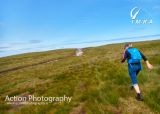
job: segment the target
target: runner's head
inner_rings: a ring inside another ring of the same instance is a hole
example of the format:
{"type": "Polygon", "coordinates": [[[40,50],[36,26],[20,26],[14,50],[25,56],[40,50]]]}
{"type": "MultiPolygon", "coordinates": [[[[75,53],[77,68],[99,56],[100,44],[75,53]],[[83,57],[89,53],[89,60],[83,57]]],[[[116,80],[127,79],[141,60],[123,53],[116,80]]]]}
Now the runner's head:
{"type": "Polygon", "coordinates": [[[132,47],[132,43],[125,43],[124,48],[125,49],[126,49],[130,47],[132,47]]]}

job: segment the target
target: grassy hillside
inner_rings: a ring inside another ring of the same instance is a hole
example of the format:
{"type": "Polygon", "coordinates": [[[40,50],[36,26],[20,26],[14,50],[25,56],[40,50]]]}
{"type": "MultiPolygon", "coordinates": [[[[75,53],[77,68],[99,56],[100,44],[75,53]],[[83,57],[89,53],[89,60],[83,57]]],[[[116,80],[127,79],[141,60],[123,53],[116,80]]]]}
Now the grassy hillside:
{"type": "Polygon", "coordinates": [[[135,92],[129,89],[131,84],[127,69],[127,63],[123,64],[120,63],[123,48],[123,44],[119,44],[102,46],[93,48],[84,48],[84,55],[79,57],[75,57],[75,49],[61,50],[33,53],[19,55],[1,58],[0,59],[0,114],[156,114],[160,113],[160,41],[150,41],[146,42],[133,43],[133,45],[137,47],[146,55],[150,62],[154,65],[154,69],[151,71],[148,70],[143,61],[143,71],[139,74],[138,79],[141,91],[144,97],[144,101],[142,102],[136,101],[135,96],[135,92]],[[16,96],[33,95],[38,96],[62,96],[64,95],[73,97],[70,103],[63,102],[61,103],[51,103],[47,105],[7,105],[4,100],[6,95],[12,96],[16,96]]]}

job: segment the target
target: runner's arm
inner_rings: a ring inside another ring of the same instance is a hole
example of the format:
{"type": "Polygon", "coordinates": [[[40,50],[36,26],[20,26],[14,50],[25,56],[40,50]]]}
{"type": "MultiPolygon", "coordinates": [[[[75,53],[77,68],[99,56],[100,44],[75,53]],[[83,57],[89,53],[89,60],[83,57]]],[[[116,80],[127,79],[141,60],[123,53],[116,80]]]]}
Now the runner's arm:
{"type": "Polygon", "coordinates": [[[141,55],[144,61],[145,61],[148,68],[148,69],[152,70],[150,69],[154,69],[153,68],[152,64],[150,64],[146,57],[147,56],[145,56],[140,52],[141,55]]]}
{"type": "Polygon", "coordinates": [[[123,55],[123,57],[121,61],[121,63],[125,62],[126,59],[129,58],[129,54],[128,51],[125,51],[123,55]]]}
{"type": "Polygon", "coordinates": [[[147,61],[147,59],[145,55],[141,52],[139,51],[144,61],[147,61]]]}

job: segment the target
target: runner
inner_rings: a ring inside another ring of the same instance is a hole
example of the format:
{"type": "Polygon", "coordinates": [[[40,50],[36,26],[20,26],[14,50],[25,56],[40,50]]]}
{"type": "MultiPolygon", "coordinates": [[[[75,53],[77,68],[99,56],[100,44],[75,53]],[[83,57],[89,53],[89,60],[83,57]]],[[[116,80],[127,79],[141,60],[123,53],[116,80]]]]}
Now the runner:
{"type": "Polygon", "coordinates": [[[124,47],[124,50],[123,57],[121,61],[121,63],[125,62],[126,58],[127,59],[128,65],[128,70],[132,83],[131,89],[133,89],[134,88],[137,94],[136,99],[139,101],[143,101],[143,98],[140,91],[137,81],[137,76],[140,71],[141,69],[142,71],[142,67],[141,60],[142,58],[145,62],[147,66],[150,70],[154,68],[153,67],[149,62],[145,56],[136,48],[134,48],[132,47],[132,43],[126,43],[124,47]]]}

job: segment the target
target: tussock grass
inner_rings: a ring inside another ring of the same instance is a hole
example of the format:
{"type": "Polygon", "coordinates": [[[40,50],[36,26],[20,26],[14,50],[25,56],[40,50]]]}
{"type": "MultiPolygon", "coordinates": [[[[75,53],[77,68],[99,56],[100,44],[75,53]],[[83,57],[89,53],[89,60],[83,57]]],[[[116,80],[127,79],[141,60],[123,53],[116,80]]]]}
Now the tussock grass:
{"type": "Polygon", "coordinates": [[[56,59],[60,58],[60,61],[46,63],[17,70],[5,73],[1,73],[0,84],[0,114],[9,114],[7,113],[16,114],[156,114],[160,113],[160,93],[159,95],[160,87],[160,51],[160,41],[151,41],[147,42],[143,42],[133,44],[137,47],[147,56],[150,61],[155,67],[153,71],[149,72],[143,62],[143,71],[141,71],[138,77],[139,84],[145,99],[144,98],[144,102],[139,102],[135,100],[135,92],[130,90],[131,81],[128,75],[127,64],[121,64],[120,62],[123,44],[119,44],[109,45],[92,48],[84,48],[84,56],[77,57],[74,55],[75,49],[64,50],[60,50],[44,52],[25,54],[13,56],[2,58],[0,58],[0,70],[17,67],[23,65],[27,65],[51,59],[56,59]],[[6,105],[4,101],[6,95],[12,96],[17,95],[19,96],[24,94],[33,94],[37,96],[61,96],[65,95],[68,96],[72,96],[72,101],[69,103],[51,103],[47,105],[25,105],[14,107],[16,106],[6,105]]]}

